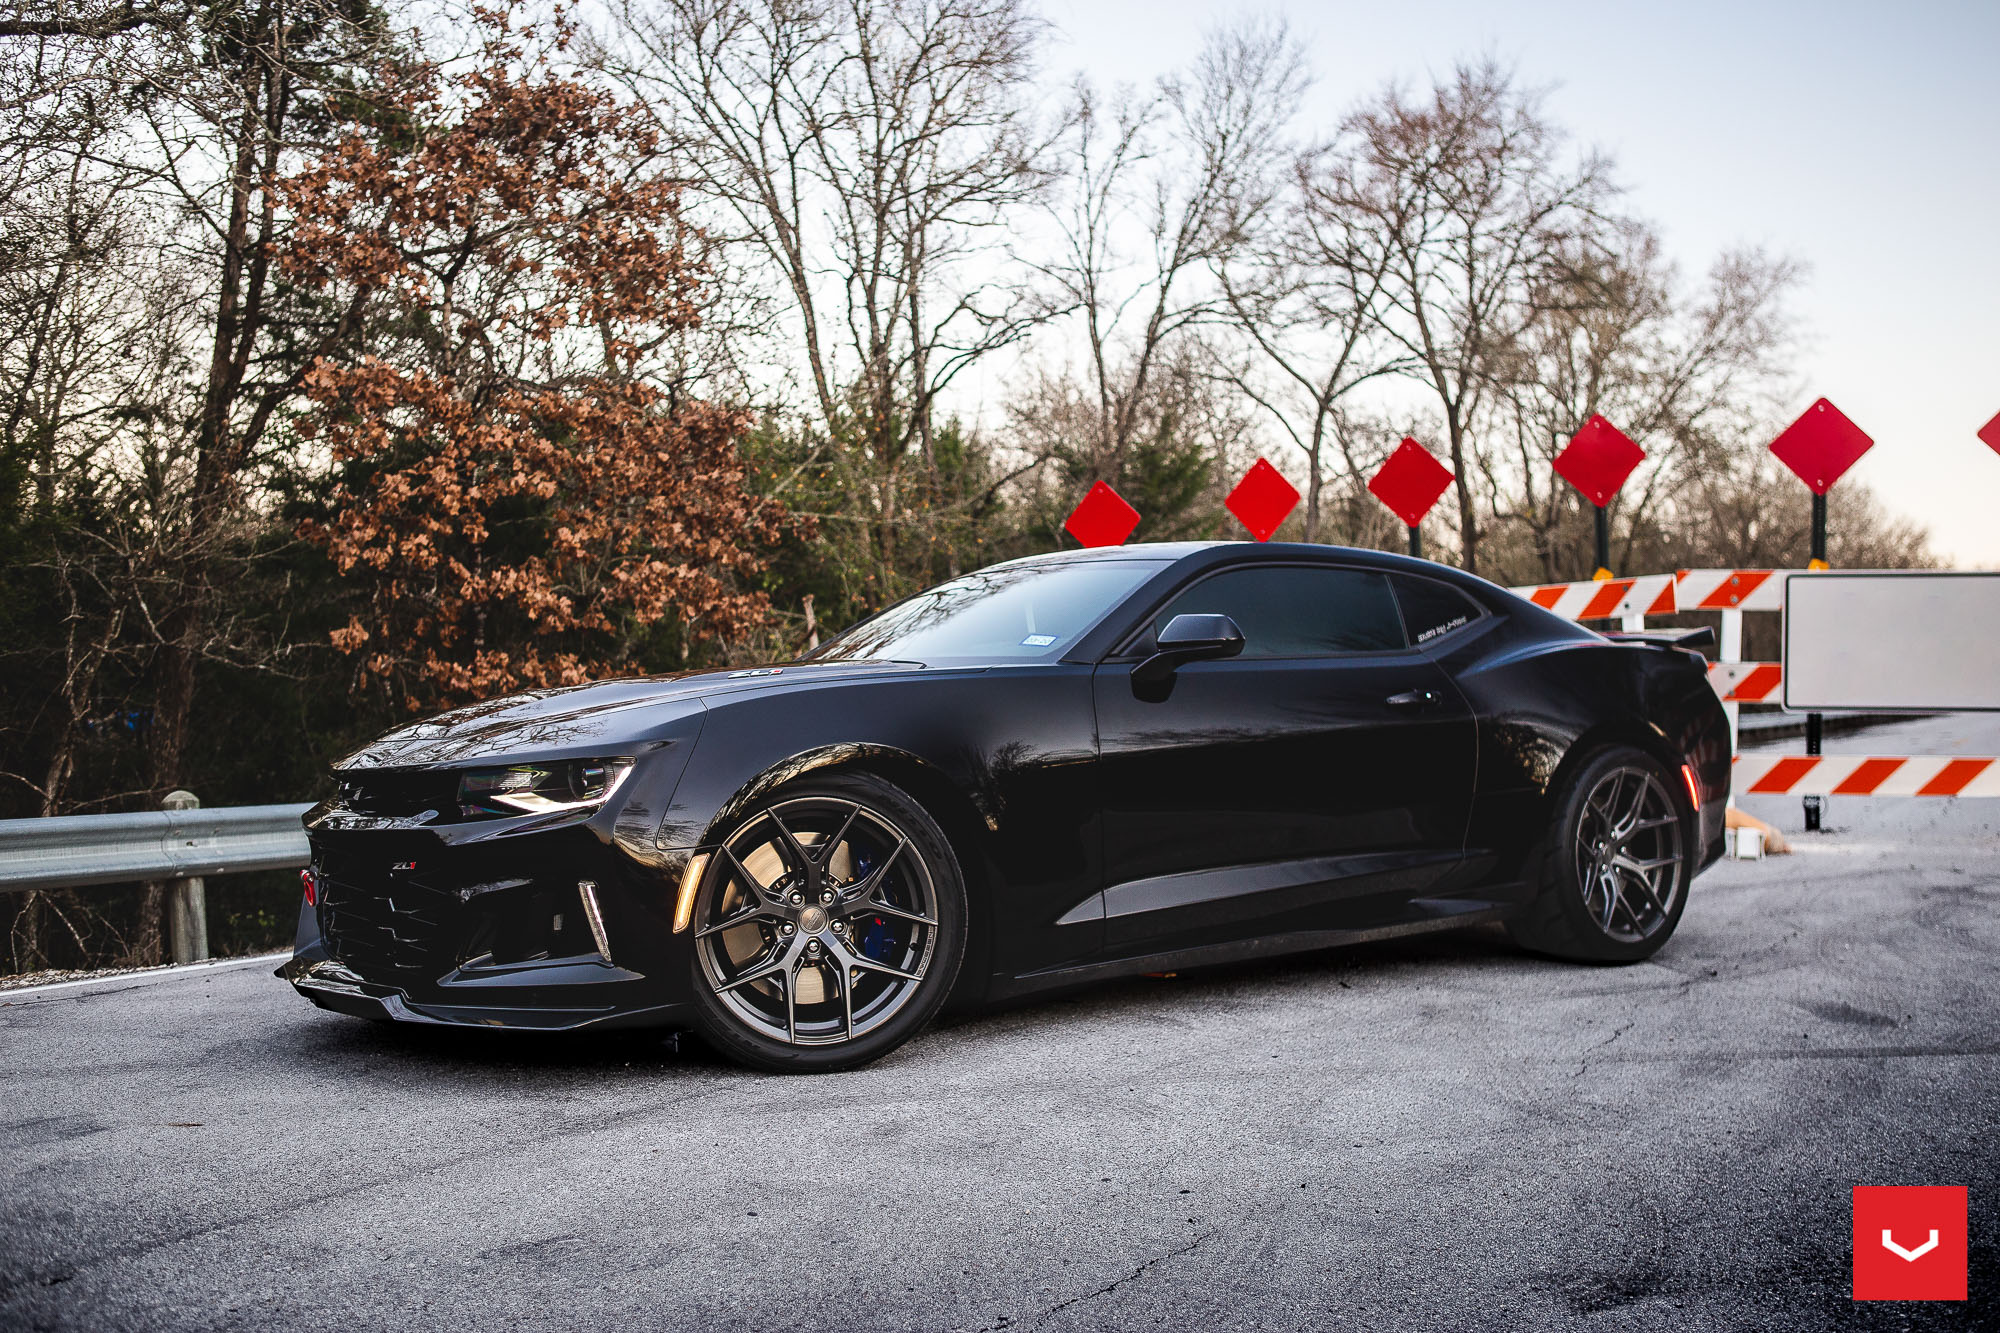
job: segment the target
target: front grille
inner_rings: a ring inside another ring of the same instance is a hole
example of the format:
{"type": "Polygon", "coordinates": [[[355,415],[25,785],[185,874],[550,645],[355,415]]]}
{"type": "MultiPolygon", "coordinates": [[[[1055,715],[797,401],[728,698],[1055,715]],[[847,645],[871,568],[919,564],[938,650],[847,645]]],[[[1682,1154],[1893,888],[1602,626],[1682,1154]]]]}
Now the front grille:
{"type": "Polygon", "coordinates": [[[320,927],[330,955],[364,979],[405,988],[430,985],[460,966],[475,967],[590,954],[596,949],[577,886],[579,868],[573,856],[563,855],[563,872],[541,875],[519,846],[491,848],[475,853],[447,852],[426,836],[361,834],[345,846],[339,835],[314,837],[320,927]]]}
{"type": "Polygon", "coordinates": [[[439,890],[415,875],[396,873],[363,877],[350,868],[330,867],[321,871],[321,927],[331,955],[365,978],[394,982],[437,978],[457,962],[455,943],[460,905],[456,892],[439,890]]]}

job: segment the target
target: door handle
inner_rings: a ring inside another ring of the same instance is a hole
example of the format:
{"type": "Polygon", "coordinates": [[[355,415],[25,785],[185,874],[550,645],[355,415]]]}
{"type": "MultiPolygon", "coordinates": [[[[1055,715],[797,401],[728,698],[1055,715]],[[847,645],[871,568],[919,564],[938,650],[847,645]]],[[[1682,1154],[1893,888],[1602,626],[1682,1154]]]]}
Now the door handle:
{"type": "Polygon", "coordinates": [[[1396,694],[1388,697],[1385,701],[1390,708],[1409,709],[1426,708],[1438,702],[1441,697],[1436,690],[1421,689],[1396,694]]]}

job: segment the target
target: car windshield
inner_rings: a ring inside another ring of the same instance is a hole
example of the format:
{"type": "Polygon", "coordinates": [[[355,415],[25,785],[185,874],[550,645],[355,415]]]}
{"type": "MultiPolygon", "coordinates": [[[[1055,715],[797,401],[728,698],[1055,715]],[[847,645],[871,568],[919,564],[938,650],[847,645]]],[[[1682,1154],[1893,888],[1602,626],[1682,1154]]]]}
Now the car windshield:
{"type": "Polygon", "coordinates": [[[955,579],[908,598],[822,645],[812,660],[891,659],[939,663],[1053,660],[1147,579],[1167,566],[1167,561],[1102,559],[1042,564],[1032,563],[1003,565],[955,579]]]}

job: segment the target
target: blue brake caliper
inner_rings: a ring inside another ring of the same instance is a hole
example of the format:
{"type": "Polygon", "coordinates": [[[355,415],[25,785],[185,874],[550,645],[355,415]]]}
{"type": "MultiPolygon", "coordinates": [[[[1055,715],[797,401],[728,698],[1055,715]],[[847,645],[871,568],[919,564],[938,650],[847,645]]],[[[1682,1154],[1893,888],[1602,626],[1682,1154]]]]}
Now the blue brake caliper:
{"type": "Polygon", "coordinates": [[[878,961],[889,962],[895,947],[895,941],[882,917],[875,917],[862,933],[860,948],[865,955],[878,961]]]}
{"type": "MultiPolygon", "coordinates": [[[[878,961],[890,961],[896,950],[896,941],[883,918],[878,916],[871,919],[859,934],[857,945],[864,955],[878,961]]],[[[864,881],[874,868],[874,857],[865,853],[857,853],[853,859],[854,882],[864,881]]]]}

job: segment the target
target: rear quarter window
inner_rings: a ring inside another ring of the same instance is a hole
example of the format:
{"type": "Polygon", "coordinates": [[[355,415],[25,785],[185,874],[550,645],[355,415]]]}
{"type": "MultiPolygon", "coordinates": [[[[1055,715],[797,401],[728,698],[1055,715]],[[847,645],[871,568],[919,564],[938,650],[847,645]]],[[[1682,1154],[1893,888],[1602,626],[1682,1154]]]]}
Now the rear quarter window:
{"type": "Polygon", "coordinates": [[[1432,642],[1478,619],[1483,614],[1479,606],[1464,594],[1438,581],[1414,576],[1398,574],[1391,577],[1410,642],[1419,646],[1432,642]]]}

